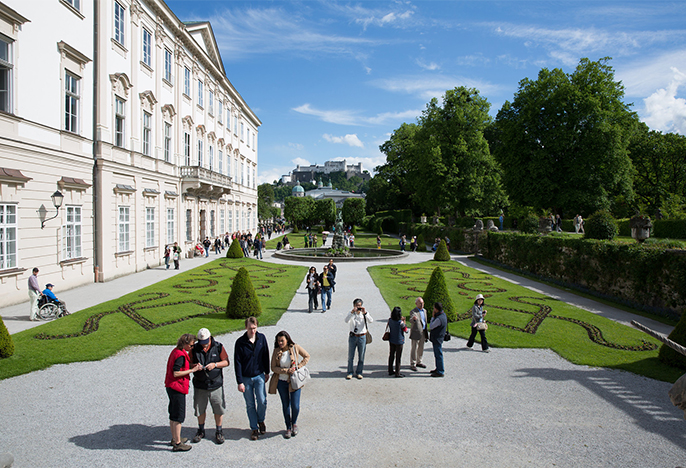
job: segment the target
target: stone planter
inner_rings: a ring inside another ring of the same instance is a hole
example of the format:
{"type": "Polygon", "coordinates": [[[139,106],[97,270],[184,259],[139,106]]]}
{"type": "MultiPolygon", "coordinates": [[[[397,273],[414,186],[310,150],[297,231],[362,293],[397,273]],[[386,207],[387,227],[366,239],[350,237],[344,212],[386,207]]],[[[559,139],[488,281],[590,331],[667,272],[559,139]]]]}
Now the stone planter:
{"type": "Polygon", "coordinates": [[[641,216],[638,216],[631,218],[630,223],[631,231],[631,235],[633,239],[637,240],[640,244],[650,237],[650,229],[652,228],[652,224],[650,219],[646,217],[641,216]]]}
{"type": "Polygon", "coordinates": [[[426,224],[427,222],[427,217],[425,216],[421,216],[420,219],[421,224],[426,224]]]}

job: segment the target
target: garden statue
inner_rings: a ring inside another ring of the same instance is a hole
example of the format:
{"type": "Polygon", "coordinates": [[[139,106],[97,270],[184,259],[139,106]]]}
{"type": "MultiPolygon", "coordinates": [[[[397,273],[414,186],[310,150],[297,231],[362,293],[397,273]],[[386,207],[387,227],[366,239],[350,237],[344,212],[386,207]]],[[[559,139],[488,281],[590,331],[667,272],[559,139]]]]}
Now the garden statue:
{"type": "Polygon", "coordinates": [[[332,249],[341,249],[345,248],[345,245],[343,233],[344,232],[342,216],[340,209],[337,213],[335,231],[333,238],[332,245],[332,249]]]}
{"type": "Polygon", "coordinates": [[[497,232],[499,230],[495,225],[493,221],[494,220],[488,220],[487,223],[486,229],[489,231],[493,232],[497,232]]]}

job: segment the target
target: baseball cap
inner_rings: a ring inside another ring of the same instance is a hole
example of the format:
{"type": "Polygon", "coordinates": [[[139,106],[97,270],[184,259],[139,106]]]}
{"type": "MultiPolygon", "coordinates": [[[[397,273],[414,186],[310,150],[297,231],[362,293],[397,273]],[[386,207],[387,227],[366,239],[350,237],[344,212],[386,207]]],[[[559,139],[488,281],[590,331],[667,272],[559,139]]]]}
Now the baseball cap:
{"type": "Polygon", "coordinates": [[[205,345],[209,343],[211,336],[211,335],[210,331],[206,328],[201,328],[203,329],[200,329],[197,335],[197,339],[198,341],[201,345],[205,345]]]}
{"type": "Polygon", "coordinates": [[[46,288],[53,287],[54,287],[54,284],[50,283],[48,283],[47,285],[46,283],[46,288]]]}

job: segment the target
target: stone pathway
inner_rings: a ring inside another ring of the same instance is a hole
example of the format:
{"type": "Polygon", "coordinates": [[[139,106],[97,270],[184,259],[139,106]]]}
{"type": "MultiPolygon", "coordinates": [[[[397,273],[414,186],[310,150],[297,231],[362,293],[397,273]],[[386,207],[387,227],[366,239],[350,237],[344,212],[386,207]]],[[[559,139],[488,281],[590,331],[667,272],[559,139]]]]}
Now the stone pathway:
{"type": "MultiPolygon", "coordinates": [[[[404,380],[387,376],[388,345],[381,340],[389,310],[366,270],[371,263],[340,263],[332,308],[326,313],[307,314],[307,296],[303,284],[277,326],[261,328],[272,348],[274,335],[283,328],[312,355],[309,367],[314,377],[302,391],[300,434],[289,440],[282,439],[283,421],[278,396],[268,396],[267,435],[257,442],[250,441],[243,399],[237,391],[232,367],[224,374],[228,411],[224,423],[225,445],[214,445],[212,424],[208,424],[208,437],[186,454],[173,454],[168,446],[167,398],[163,388],[164,366],[171,346],[133,346],[103,361],[54,366],[46,370],[0,381],[0,453],[12,452],[17,467],[68,466],[164,467],[181,462],[229,466],[259,465],[265,467],[301,466],[326,467],[446,466],[537,467],[675,467],[686,463],[685,423],[682,412],[671,405],[667,395],[670,385],[626,372],[572,365],[549,350],[496,348],[489,354],[464,349],[464,341],[455,338],[445,345],[446,378],[433,380],[426,372],[412,373],[408,368],[409,346],[403,351],[404,380]],[[368,347],[364,380],[345,380],[348,329],[343,320],[355,297],[361,297],[375,321],[371,326],[375,341],[368,347]]],[[[183,436],[191,438],[196,427],[189,399],[183,436]]],[[[230,351],[242,331],[217,337],[230,351]]],[[[394,263],[412,263],[431,259],[431,254],[420,253],[394,263]]],[[[424,358],[430,370],[434,363],[430,350],[424,358]]]]}

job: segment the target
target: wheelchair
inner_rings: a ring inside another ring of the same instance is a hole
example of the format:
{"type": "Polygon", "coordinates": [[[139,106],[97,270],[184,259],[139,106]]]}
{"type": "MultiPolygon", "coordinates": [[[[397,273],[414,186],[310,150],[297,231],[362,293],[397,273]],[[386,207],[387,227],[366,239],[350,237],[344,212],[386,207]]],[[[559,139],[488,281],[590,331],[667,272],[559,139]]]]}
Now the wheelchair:
{"type": "Polygon", "coordinates": [[[62,317],[68,314],[64,309],[61,303],[52,301],[45,296],[41,296],[38,301],[38,307],[39,309],[37,315],[39,319],[47,321],[62,317]]]}

